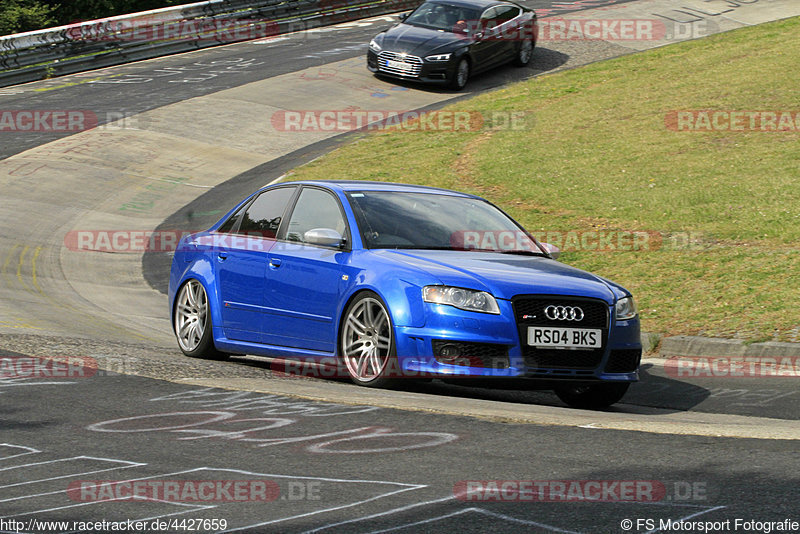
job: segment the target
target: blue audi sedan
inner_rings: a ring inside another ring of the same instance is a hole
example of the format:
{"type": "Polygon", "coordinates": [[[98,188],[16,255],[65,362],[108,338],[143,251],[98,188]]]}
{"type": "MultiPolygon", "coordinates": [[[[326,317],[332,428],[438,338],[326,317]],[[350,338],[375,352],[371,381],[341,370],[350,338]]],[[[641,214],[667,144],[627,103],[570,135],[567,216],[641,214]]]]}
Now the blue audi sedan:
{"type": "Polygon", "coordinates": [[[231,354],[251,354],[316,365],[331,364],[362,386],[388,387],[405,378],[444,378],[514,379],[522,389],[552,389],[569,406],[599,409],[619,401],[638,376],[641,349],[639,320],[633,298],[626,289],[606,279],[558,262],[556,248],[538,241],[503,211],[480,197],[442,189],[401,184],[352,181],[280,183],[263,188],[244,200],[208,230],[182,238],[172,261],[169,286],[170,315],[180,349],[191,357],[221,358],[231,354]]]}

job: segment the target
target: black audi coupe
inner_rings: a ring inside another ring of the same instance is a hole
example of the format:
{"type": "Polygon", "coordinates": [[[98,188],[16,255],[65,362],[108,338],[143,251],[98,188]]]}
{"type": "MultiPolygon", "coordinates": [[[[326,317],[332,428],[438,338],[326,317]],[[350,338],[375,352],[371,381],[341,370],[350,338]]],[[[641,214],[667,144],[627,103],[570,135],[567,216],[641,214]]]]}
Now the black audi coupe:
{"type": "Polygon", "coordinates": [[[528,65],[533,54],[538,31],[535,12],[512,2],[492,0],[428,0],[406,16],[401,16],[401,22],[375,36],[369,43],[367,62],[368,69],[377,75],[435,84],[444,84],[455,90],[461,90],[472,75],[509,62],[520,67],[528,65]]]}

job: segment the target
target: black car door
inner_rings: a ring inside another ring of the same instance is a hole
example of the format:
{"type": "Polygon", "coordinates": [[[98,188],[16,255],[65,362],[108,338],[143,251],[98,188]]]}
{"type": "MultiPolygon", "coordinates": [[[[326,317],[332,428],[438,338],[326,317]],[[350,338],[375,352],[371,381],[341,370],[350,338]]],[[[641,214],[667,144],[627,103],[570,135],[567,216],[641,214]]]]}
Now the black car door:
{"type": "Polygon", "coordinates": [[[516,55],[521,39],[525,37],[523,29],[519,27],[521,20],[519,17],[521,11],[518,7],[510,5],[495,6],[495,27],[496,37],[501,46],[498,47],[498,62],[505,62],[510,60],[516,55]]]}
{"type": "Polygon", "coordinates": [[[475,73],[488,69],[497,64],[499,55],[501,54],[502,44],[497,39],[497,34],[495,30],[496,23],[494,21],[495,7],[490,7],[484,11],[479,20],[479,24],[473,35],[474,42],[470,48],[470,52],[473,60],[472,71],[475,73]]]}

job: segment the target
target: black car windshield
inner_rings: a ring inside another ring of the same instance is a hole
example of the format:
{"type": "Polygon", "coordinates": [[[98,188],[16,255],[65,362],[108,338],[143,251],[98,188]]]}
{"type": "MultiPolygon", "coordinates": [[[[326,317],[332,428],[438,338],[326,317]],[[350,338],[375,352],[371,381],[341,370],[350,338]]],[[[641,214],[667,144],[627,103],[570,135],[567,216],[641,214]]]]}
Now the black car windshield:
{"type": "Polygon", "coordinates": [[[435,2],[426,2],[421,5],[404,20],[405,24],[454,33],[463,31],[467,24],[478,20],[480,16],[480,11],[469,7],[450,5],[445,3],[435,2]]]}
{"type": "Polygon", "coordinates": [[[480,199],[435,193],[372,191],[349,192],[349,199],[358,220],[365,248],[459,250],[469,250],[524,254],[545,254],[533,238],[504,213],[489,203],[480,199]]]}

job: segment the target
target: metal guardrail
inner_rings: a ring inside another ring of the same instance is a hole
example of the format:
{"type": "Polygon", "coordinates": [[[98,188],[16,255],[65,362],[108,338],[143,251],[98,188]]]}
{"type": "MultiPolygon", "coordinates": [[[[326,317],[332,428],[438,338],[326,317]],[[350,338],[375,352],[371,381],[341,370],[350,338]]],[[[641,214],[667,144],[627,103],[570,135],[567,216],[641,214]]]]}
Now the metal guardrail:
{"type": "Polygon", "coordinates": [[[0,87],[22,83],[198,49],[329,25],[415,8],[422,0],[209,0],[200,2],[0,37],[0,87]]]}

